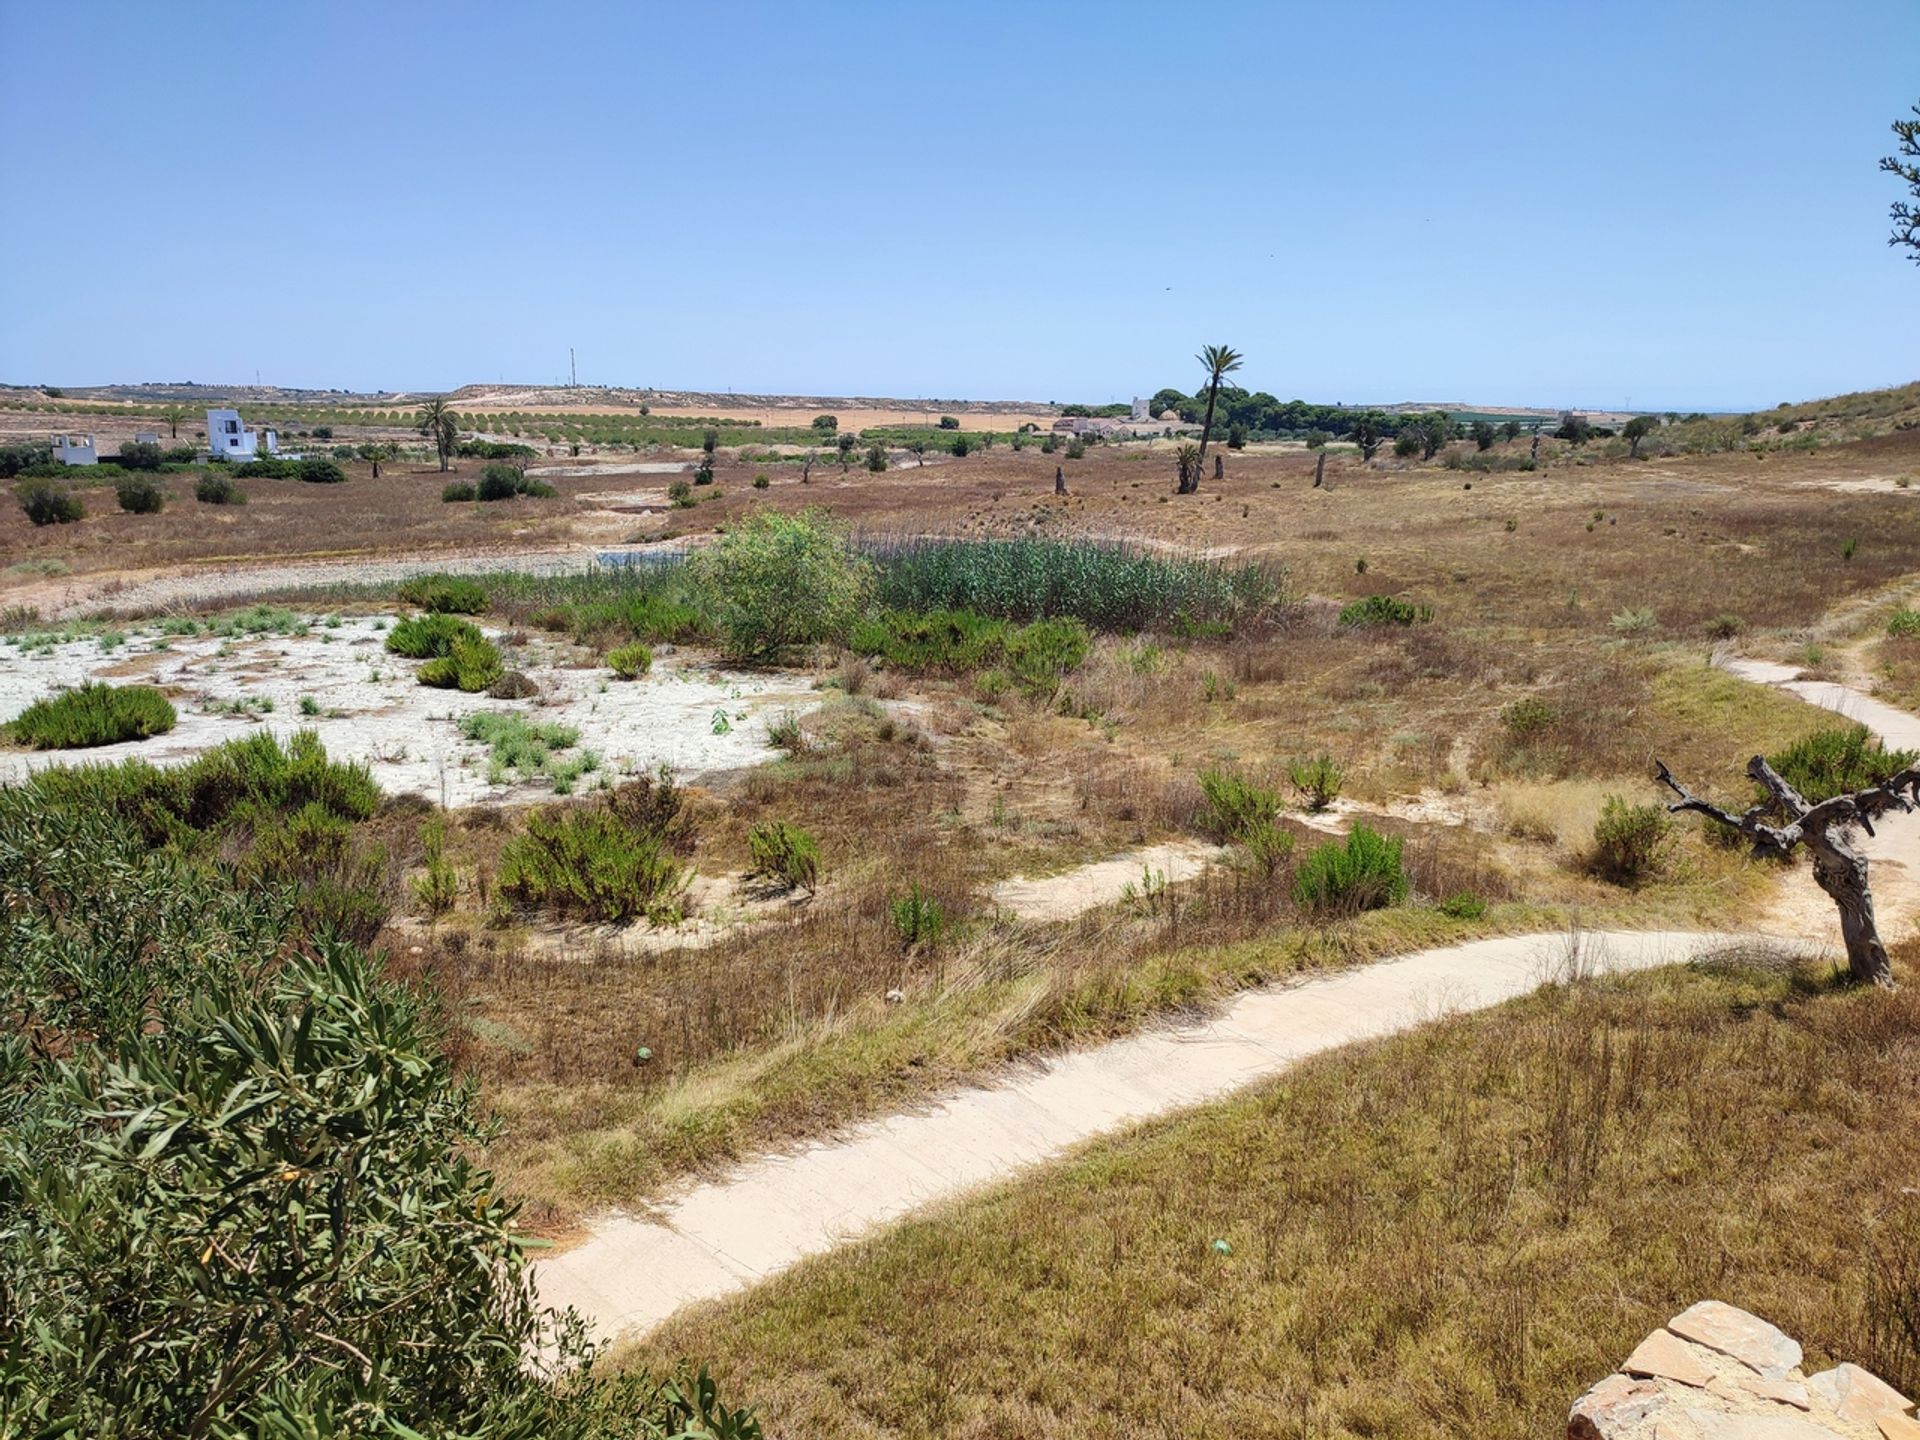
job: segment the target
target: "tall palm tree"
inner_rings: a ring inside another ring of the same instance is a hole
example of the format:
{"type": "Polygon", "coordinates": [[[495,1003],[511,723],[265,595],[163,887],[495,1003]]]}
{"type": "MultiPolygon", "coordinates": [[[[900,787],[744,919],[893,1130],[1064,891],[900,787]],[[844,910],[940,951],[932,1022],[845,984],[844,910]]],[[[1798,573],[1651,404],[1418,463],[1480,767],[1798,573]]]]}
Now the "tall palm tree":
{"type": "MultiPolygon", "coordinates": [[[[1209,373],[1208,395],[1198,459],[1203,463],[1214,417],[1218,391],[1223,377],[1241,367],[1243,356],[1226,345],[1208,345],[1195,357],[1209,373]]],[[[1182,493],[1197,491],[1200,469],[1198,463],[1194,468],[1190,490],[1182,493]]]]}
{"type": "Polygon", "coordinates": [[[172,402],[163,409],[160,417],[168,423],[170,428],[170,437],[177,439],[179,424],[190,418],[190,413],[184,405],[172,402]]]}
{"type": "Polygon", "coordinates": [[[457,445],[460,418],[445,398],[434,398],[424,403],[416,418],[416,427],[421,434],[433,441],[439,458],[440,470],[444,473],[449,469],[449,458],[457,445]]]}

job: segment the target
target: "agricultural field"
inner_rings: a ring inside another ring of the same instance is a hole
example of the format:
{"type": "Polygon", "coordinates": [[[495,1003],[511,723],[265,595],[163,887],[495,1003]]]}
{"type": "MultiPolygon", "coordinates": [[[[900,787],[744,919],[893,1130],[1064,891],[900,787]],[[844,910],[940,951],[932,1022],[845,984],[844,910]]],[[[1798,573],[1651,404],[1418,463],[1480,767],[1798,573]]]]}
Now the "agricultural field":
{"type": "MultiPolygon", "coordinates": [[[[1301,1433],[1537,1433],[1632,1335],[1713,1283],[1909,1385],[1916,1362],[1895,1336],[1911,1279],[1834,1253],[1745,1246],[1640,1253],[1657,1204],[1686,1235],[1728,1234],[1758,1206],[1797,1216],[1821,1204],[1819,1137],[1839,1128],[1862,1197],[1911,1157],[1913,1018],[1836,981],[1834,916],[1799,868],[1758,862],[1658,803],[1656,761],[1720,803],[1748,804],[1747,757],[1763,753],[1814,795],[1873,779],[1914,737],[1834,710],[1828,689],[1914,709],[1920,434],[1911,390],[1804,406],[1749,432],[1738,419],[1676,422],[1636,458],[1611,442],[1452,441],[1427,460],[1254,443],[1175,496],[1176,440],[1047,447],[1035,432],[872,429],[847,451],[763,425],[512,451],[477,414],[453,453],[339,457],[339,479],[168,460],[138,473],[160,504],[122,505],[123,474],[54,476],[83,514],[0,515],[0,890],[31,916],[13,991],[51,1026],[131,1023],[63,1011],[42,837],[99,827],[97,856],[198,897],[237,883],[268,910],[224,915],[222,1003],[283,1008],[337,984],[368,1021],[394,1006],[468,1110],[433,1121],[480,1159],[499,1227],[553,1246],[514,1272],[532,1304],[640,1219],[769,1156],[1021,1083],[1037,1064],[1192,1027],[1236,1002],[1478,942],[1606,934],[1765,935],[1814,947],[1710,946],[1693,966],[1560,984],[1545,994],[1308,1062],[1289,1075],[814,1257],[738,1299],[685,1282],[695,1305],[626,1340],[600,1367],[651,1405],[682,1354],[702,1357],[781,1434],[1064,1434],[1168,1427],[1173,1403],[1243,1426],[1280,1406],[1301,1433]],[[1803,1094],[1813,1056],[1837,1054],[1845,1082],[1803,1094]],[[1738,1118],[1745,1093],[1791,1130],[1758,1135],[1738,1118]],[[1630,1276],[1617,1304],[1581,1307],[1605,1276],[1630,1276]],[[1407,1354],[1457,1355],[1444,1384],[1407,1354]],[[1098,1394],[1040,1378],[1094,1369],[1098,1394]],[[1338,1324],[1303,1295],[1343,1293],[1338,1324]],[[1820,1282],[1785,1299],[1796,1263],[1820,1282]],[[284,950],[323,969],[275,969],[284,950]]],[[[1891,816],[1872,846],[1881,920],[1904,978],[1920,907],[1912,826],[1891,816]]],[[[83,920],[103,956],[129,919],[110,904],[83,920]]],[[[1908,1244],[1899,1206],[1870,1222],[1876,1247],[1908,1244]]],[[[180,969],[158,1007],[190,1029],[180,969]]]]}

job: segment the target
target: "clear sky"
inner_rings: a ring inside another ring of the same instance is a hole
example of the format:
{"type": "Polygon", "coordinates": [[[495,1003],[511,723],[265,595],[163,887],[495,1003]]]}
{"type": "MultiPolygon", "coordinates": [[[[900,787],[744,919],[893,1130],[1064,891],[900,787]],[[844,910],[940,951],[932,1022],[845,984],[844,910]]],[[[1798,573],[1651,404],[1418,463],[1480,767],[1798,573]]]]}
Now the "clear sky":
{"type": "Polygon", "coordinates": [[[0,380],[64,384],[162,380],[407,389],[564,378],[571,344],[584,382],[724,390],[1105,401],[1195,380],[1194,350],[1216,340],[1243,350],[1249,387],[1319,401],[1455,400],[1602,407],[1747,407],[1920,378],[1920,268],[1887,247],[1889,123],[1920,99],[1920,5],[1913,0],[1685,0],[1139,4],[973,3],[188,3],[0,0],[0,380]]]}

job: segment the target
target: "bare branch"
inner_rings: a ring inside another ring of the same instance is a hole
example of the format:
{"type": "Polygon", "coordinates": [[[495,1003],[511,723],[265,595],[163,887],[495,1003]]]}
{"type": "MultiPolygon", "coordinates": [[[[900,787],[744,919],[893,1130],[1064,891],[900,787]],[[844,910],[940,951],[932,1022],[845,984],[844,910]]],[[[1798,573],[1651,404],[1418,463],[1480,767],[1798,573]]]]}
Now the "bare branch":
{"type": "Polygon", "coordinates": [[[1748,761],[1747,774],[1770,793],[1792,819],[1800,820],[1813,808],[1794,788],[1769,765],[1763,756],[1755,755],[1748,761]]]}
{"type": "MultiPolygon", "coordinates": [[[[1787,855],[1804,837],[1804,831],[1799,824],[1782,828],[1764,823],[1769,807],[1765,804],[1757,805],[1737,816],[1692,794],[1672,774],[1664,762],[1656,761],[1658,780],[1680,797],[1677,803],[1668,806],[1670,813],[1692,812],[1701,814],[1741,833],[1753,841],[1755,857],[1765,858],[1787,855]]],[[[1792,789],[1776,775],[1775,779],[1792,795],[1792,789]]],[[[1755,756],[1755,763],[1764,766],[1764,761],[1755,756]]]]}

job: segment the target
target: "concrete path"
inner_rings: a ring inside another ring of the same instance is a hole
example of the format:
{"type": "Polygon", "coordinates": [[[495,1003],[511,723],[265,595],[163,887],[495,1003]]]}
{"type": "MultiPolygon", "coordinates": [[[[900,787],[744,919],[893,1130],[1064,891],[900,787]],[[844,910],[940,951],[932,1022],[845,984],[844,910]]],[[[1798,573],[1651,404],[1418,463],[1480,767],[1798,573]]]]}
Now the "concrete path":
{"type": "MultiPolygon", "coordinates": [[[[1246,992],[1206,1023],[1154,1031],[1042,1061],[1016,1082],[955,1092],[924,1110],[871,1122],[830,1141],[748,1162],[723,1180],[686,1189],[654,1220],[615,1214],[600,1221],[587,1241],[536,1265],[536,1283],[545,1304],[576,1308],[602,1337],[649,1330],[684,1305],[724,1296],[932,1203],[996,1182],[1120,1127],[1213,1100],[1337,1046],[1390,1034],[1441,1016],[1490,1007],[1553,981],[1679,963],[1743,941],[1783,942],[1773,938],[1696,932],[1614,932],[1496,938],[1423,952],[1285,986],[1246,992]]],[[[1723,667],[1744,678],[1775,684],[1869,724],[1890,745],[1920,747],[1920,720],[1841,686],[1796,681],[1791,668],[1731,659],[1723,667]]],[[[1881,830],[1909,861],[1916,851],[1915,832],[1903,825],[1897,839],[1881,830]]],[[[1834,929],[1829,908],[1805,911],[1816,934],[1834,929]]]]}

